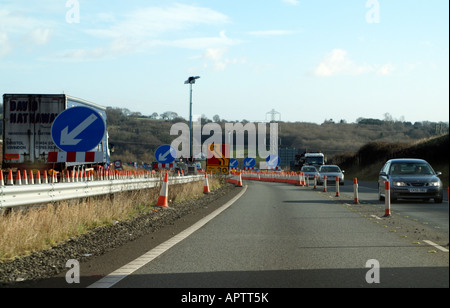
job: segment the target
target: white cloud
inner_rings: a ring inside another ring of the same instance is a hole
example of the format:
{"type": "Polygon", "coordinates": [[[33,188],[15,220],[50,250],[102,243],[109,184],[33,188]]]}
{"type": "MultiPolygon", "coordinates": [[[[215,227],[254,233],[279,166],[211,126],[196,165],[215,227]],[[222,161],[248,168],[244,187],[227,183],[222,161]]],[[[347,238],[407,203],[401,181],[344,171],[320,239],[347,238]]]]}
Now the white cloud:
{"type": "Polygon", "coordinates": [[[4,56],[11,53],[19,44],[23,44],[23,41],[26,41],[28,50],[31,46],[29,44],[30,42],[36,45],[43,45],[49,42],[51,35],[51,27],[55,26],[52,22],[45,20],[38,20],[21,11],[13,11],[5,9],[0,9],[0,56],[4,56]]]}
{"type": "Polygon", "coordinates": [[[384,65],[383,65],[377,70],[377,74],[382,75],[390,75],[395,69],[395,67],[391,64],[386,64],[384,65]]]}
{"type": "Polygon", "coordinates": [[[317,66],[314,70],[313,75],[321,77],[328,77],[336,75],[358,75],[371,72],[375,72],[380,75],[387,75],[391,74],[395,67],[391,64],[377,65],[362,64],[358,64],[352,61],[348,56],[347,51],[340,49],[335,49],[328,53],[324,58],[317,66]]]}
{"type": "Polygon", "coordinates": [[[51,30],[49,29],[43,29],[39,28],[34,30],[29,33],[29,37],[35,44],[40,45],[44,45],[49,42],[50,38],[51,30]]]}
{"type": "Polygon", "coordinates": [[[247,61],[244,59],[232,58],[232,59],[225,57],[226,53],[228,52],[228,48],[207,48],[202,57],[206,62],[204,65],[205,69],[211,66],[214,71],[222,71],[226,69],[228,65],[243,64],[247,61]]]}
{"type": "Polygon", "coordinates": [[[4,32],[0,32],[0,57],[4,56],[10,53],[12,49],[9,39],[8,34],[4,32]]]}
{"type": "MultiPolygon", "coordinates": [[[[89,29],[85,32],[100,37],[111,38],[115,38],[123,36],[130,37],[137,39],[155,37],[170,31],[184,30],[192,27],[196,25],[219,25],[229,22],[228,16],[208,8],[177,4],[171,7],[149,7],[140,9],[124,15],[121,21],[118,21],[109,27],[104,29],[89,29]]],[[[109,16],[109,20],[116,20],[118,17],[109,16]]]]}
{"type": "Polygon", "coordinates": [[[120,16],[107,13],[101,15],[102,27],[85,29],[84,32],[97,38],[100,38],[110,42],[102,47],[76,50],[70,50],[60,53],[55,60],[62,61],[84,61],[101,58],[114,58],[121,55],[151,50],[157,47],[172,47],[204,50],[208,48],[218,48],[239,43],[239,41],[226,36],[225,31],[221,31],[218,35],[200,36],[196,31],[194,36],[192,29],[198,26],[220,26],[229,22],[228,16],[208,8],[178,4],[168,7],[149,7],[126,13],[120,16]]]}
{"type": "Polygon", "coordinates": [[[285,30],[264,30],[260,31],[252,31],[248,32],[249,35],[258,36],[276,36],[289,35],[295,33],[295,31],[285,30]]]}
{"type": "Polygon", "coordinates": [[[297,6],[300,2],[297,0],[282,0],[282,2],[283,2],[290,5],[297,6]]]}
{"type": "Polygon", "coordinates": [[[221,31],[219,36],[213,37],[198,37],[182,39],[175,40],[161,41],[160,44],[165,45],[183,48],[194,49],[203,49],[207,48],[229,46],[237,44],[241,41],[233,39],[227,37],[225,31],[221,31]]]}

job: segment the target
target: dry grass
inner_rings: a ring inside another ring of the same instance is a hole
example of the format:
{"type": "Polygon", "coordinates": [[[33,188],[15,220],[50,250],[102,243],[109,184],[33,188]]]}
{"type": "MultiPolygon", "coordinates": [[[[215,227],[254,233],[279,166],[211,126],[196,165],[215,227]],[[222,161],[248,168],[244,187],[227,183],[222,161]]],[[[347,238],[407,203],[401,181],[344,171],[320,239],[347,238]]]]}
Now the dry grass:
{"type": "MultiPolygon", "coordinates": [[[[75,201],[67,201],[24,210],[13,211],[6,215],[0,215],[0,261],[8,260],[20,256],[27,255],[34,251],[44,250],[64,241],[90,231],[95,227],[109,225],[116,221],[123,221],[139,215],[144,212],[152,210],[159,195],[159,188],[129,192],[117,194],[112,197],[93,198],[75,201]]],[[[199,198],[203,193],[203,181],[181,185],[169,186],[169,196],[170,202],[181,201],[199,198]]],[[[210,190],[220,187],[220,181],[216,179],[209,179],[210,190]]]]}

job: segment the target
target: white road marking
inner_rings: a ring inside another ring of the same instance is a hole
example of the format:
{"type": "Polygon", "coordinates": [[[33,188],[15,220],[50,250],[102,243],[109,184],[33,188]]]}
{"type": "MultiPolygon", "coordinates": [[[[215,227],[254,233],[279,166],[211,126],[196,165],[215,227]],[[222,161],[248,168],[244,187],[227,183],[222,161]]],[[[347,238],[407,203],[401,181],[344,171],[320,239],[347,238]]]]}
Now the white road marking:
{"type": "Polygon", "coordinates": [[[134,260],[113,272],[96,282],[87,287],[89,288],[109,288],[137,270],[153,260],[192,234],[233,204],[235,202],[246,192],[248,186],[245,186],[241,192],[227,203],[209,215],[205,217],[190,227],[163,243],[134,260]]]}
{"type": "Polygon", "coordinates": [[[424,242],[444,252],[449,252],[449,250],[431,241],[427,240],[423,240],[423,242],[424,242]]]}

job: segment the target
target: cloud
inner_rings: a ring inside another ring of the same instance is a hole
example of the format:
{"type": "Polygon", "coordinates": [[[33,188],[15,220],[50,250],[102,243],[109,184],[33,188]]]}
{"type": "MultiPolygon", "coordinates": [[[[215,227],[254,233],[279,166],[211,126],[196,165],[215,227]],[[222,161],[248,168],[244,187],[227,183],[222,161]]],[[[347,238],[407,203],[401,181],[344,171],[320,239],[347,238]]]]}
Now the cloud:
{"type": "Polygon", "coordinates": [[[347,51],[340,49],[335,49],[328,53],[324,58],[317,66],[314,70],[313,73],[314,76],[323,77],[328,77],[338,75],[358,75],[371,72],[375,72],[380,75],[387,75],[391,74],[395,67],[391,64],[377,65],[361,64],[357,64],[351,60],[348,56],[347,51]]]}
{"type": "Polygon", "coordinates": [[[204,65],[205,69],[211,65],[214,71],[224,71],[228,65],[243,64],[247,61],[245,59],[241,59],[235,58],[231,59],[226,57],[225,56],[228,51],[228,48],[207,48],[202,57],[206,62],[204,65]]]}
{"type": "Polygon", "coordinates": [[[13,52],[16,47],[26,41],[27,45],[27,49],[30,49],[30,42],[33,45],[44,45],[49,42],[51,35],[51,29],[54,25],[52,22],[39,20],[31,17],[24,13],[19,11],[12,11],[5,9],[0,9],[0,56],[4,56],[13,52]]]}
{"type": "MultiPolygon", "coordinates": [[[[94,36],[106,38],[129,37],[139,39],[153,37],[157,37],[164,33],[172,31],[186,30],[197,25],[218,25],[230,22],[228,16],[208,8],[178,4],[171,7],[148,7],[137,10],[122,16],[122,20],[116,22],[106,28],[100,29],[89,29],[85,31],[94,36]]],[[[108,16],[109,20],[114,20],[119,17],[108,16]]]]}
{"type": "Polygon", "coordinates": [[[110,43],[104,43],[103,47],[74,50],[69,50],[58,54],[55,60],[60,61],[87,61],[102,58],[114,58],[122,55],[148,51],[160,47],[171,47],[204,50],[208,48],[217,48],[236,44],[240,41],[226,37],[225,31],[221,31],[218,35],[201,35],[191,30],[199,26],[220,26],[228,23],[229,19],[226,15],[208,8],[178,4],[167,7],[147,7],[124,14],[120,16],[106,13],[101,15],[100,21],[103,26],[85,29],[83,32],[110,43]]]}
{"type": "Polygon", "coordinates": [[[290,5],[297,6],[300,2],[297,0],[282,0],[282,2],[283,2],[290,5]]]}
{"type": "Polygon", "coordinates": [[[8,34],[4,32],[0,32],[0,57],[5,56],[11,52],[12,48],[11,44],[9,40],[8,34]]]}
{"type": "Polygon", "coordinates": [[[226,36],[225,31],[220,31],[219,36],[203,37],[198,37],[182,39],[162,41],[160,41],[160,45],[172,46],[175,47],[191,49],[202,49],[214,47],[218,47],[229,46],[234,45],[240,43],[240,40],[232,39],[226,36]]]}
{"type": "Polygon", "coordinates": [[[28,35],[31,41],[38,45],[44,45],[49,42],[50,38],[51,30],[49,29],[39,29],[41,28],[31,31],[28,35]]]}
{"type": "Polygon", "coordinates": [[[377,69],[377,74],[380,75],[390,75],[395,69],[395,67],[391,64],[384,64],[386,65],[381,65],[381,67],[377,69]]]}
{"type": "Polygon", "coordinates": [[[246,32],[250,35],[255,36],[280,36],[294,34],[295,32],[296,31],[284,30],[264,30],[260,31],[254,31],[246,32]]]}

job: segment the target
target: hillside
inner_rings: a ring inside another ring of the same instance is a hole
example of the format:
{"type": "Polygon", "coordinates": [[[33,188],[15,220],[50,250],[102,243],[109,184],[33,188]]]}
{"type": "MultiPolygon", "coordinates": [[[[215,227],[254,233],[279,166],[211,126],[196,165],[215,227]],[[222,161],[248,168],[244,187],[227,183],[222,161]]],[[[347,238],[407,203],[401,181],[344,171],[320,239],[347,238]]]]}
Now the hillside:
{"type": "MultiPolygon", "coordinates": [[[[346,152],[357,152],[363,145],[372,142],[404,143],[406,144],[448,133],[448,123],[414,122],[384,121],[372,119],[359,119],[357,123],[336,123],[329,121],[320,124],[297,122],[279,122],[279,143],[280,147],[290,148],[320,150],[330,156],[346,152]]],[[[149,162],[154,160],[154,152],[160,145],[169,144],[179,136],[170,136],[170,129],[173,124],[181,122],[188,124],[185,119],[176,117],[164,117],[164,119],[157,119],[153,116],[149,117],[131,113],[128,109],[108,108],[108,127],[110,143],[114,145],[113,160],[118,159],[125,161],[149,162]]],[[[225,121],[219,121],[223,134],[223,140],[226,140],[225,121]]],[[[206,119],[202,119],[202,125],[213,121],[206,119]]],[[[210,136],[202,136],[203,142],[210,136]]]]}
{"type": "Polygon", "coordinates": [[[427,160],[436,171],[442,172],[441,180],[443,181],[444,187],[449,185],[449,134],[438,137],[434,137],[422,140],[416,142],[406,143],[372,142],[365,145],[354,153],[344,153],[335,155],[329,159],[329,163],[338,164],[342,169],[346,171],[346,177],[351,178],[356,177],[362,180],[377,180],[379,172],[383,165],[388,159],[397,158],[419,158],[427,160]]]}

